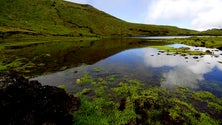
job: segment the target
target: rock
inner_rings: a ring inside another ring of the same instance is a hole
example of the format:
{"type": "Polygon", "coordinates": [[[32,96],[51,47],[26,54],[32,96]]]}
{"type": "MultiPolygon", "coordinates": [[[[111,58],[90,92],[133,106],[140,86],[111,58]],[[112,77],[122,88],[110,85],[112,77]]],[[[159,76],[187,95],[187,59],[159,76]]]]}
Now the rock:
{"type": "Polygon", "coordinates": [[[222,47],[218,47],[217,49],[222,50],[222,47]]]}
{"type": "Polygon", "coordinates": [[[124,99],[121,99],[120,105],[118,109],[121,111],[123,111],[126,107],[126,98],[122,98],[124,99]]]}
{"type": "Polygon", "coordinates": [[[206,53],[211,54],[213,53],[209,50],[206,50],[206,53]]]}
{"type": "Polygon", "coordinates": [[[81,83],[81,79],[77,78],[79,79],[76,79],[76,83],[79,84],[81,83]]]}
{"type": "Polygon", "coordinates": [[[200,57],[195,56],[192,58],[197,59],[200,57]]]}
{"type": "Polygon", "coordinates": [[[12,124],[15,125],[73,125],[73,117],[70,113],[71,110],[76,111],[79,106],[79,99],[73,96],[69,96],[64,90],[56,87],[50,86],[43,86],[37,81],[29,81],[23,77],[15,74],[6,73],[4,74],[0,74],[0,112],[1,124],[6,125],[12,124]]]}

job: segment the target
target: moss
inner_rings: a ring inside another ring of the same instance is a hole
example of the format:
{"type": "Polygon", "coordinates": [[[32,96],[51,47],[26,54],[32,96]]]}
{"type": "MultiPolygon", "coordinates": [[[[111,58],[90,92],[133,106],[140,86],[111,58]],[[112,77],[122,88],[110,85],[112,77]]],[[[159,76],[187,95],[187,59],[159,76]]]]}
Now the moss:
{"type": "MultiPolygon", "coordinates": [[[[194,92],[186,88],[180,86],[175,90],[168,90],[161,88],[157,87],[153,87],[145,88],[141,82],[137,80],[128,80],[121,82],[116,86],[109,86],[110,83],[103,78],[98,78],[96,79],[91,79],[90,82],[87,79],[84,84],[89,84],[89,86],[85,88],[78,94],[83,102],[82,103],[80,110],[74,113],[75,120],[75,124],[93,124],[91,123],[100,124],[126,124],[130,123],[141,124],[203,124],[205,123],[215,125],[219,124],[220,122],[214,119],[207,113],[201,113],[205,112],[199,108],[195,108],[192,102],[191,96],[196,100],[200,101],[200,103],[212,102],[213,103],[208,103],[208,107],[215,110],[220,111],[221,107],[220,105],[222,101],[212,94],[208,92],[194,92]],[[182,98],[181,96],[185,96],[187,98],[182,98]],[[121,110],[118,109],[122,106],[121,110]]],[[[86,79],[91,77],[85,74],[86,79]]]]}
{"type": "Polygon", "coordinates": [[[56,87],[66,90],[64,89],[66,89],[66,86],[64,85],[60,85],[56,87]]]}
{"type": "Polygon", "coordinates": [[[196,92],[192,95],[193,99],[198,100],[200,101],[204,99],[209,100],[215,100],[216,99],[215,95],[212,94],[212,93],[205,91],[198,91],[200,92],[196,92]]]}
{"type": "Polygon", "coordinates": [[[208,125],[218,125],[221,124],[217,121],[209,117],[210,116],[204,113],[201,113],[200,118],[200,120],[196,123],[199,125],[207,124],[208,125]]]}
{"type": "Polygon", "coordinates": [[[96,72],[100,72],[100,69],[98,67],[94,67],[93,70],[96,72]]]}
{"type": "Polygon", "coordinates": [[[217,111],[218,112],[222,112],[222,106],[220,104],[213,102],[208,102],[208,107],[217,111]]]}

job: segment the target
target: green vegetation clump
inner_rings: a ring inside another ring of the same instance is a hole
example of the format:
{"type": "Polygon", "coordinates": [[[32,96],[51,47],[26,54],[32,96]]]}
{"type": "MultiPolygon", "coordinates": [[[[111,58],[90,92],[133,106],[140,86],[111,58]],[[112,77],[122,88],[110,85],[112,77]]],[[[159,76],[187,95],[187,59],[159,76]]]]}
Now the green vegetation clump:
{"type": "Polygon", "coordinates": [[[117,125],[126,124],[181,124],[200,125],[204,124],[213,125],[218,125],[222,123],[221,118],[216,116],[221,114],[221,100],[212,94],[208,92],[195,92],[181,86],[174,90],[168,90],[163,88],[157,87],[148,87],[144,85],[144,84],[137,80],[127,80],[116,85],[109,81],[109,78],[99,78],[95,79],[89,76],[87,72],[79,81],[78,85],[87,85],[77,94],[81,100],[81,105],[78,111],[73,113],[75,120],[75,125],[86,124],[102,124],[106,125],[113,124],[117,125]],[[217,114],[212,114],[209,112],[205,112],[206,111],[203,109],[212,110],[217,114]],[[208,105],[205,105],[206,99],[208,100],[208,105]],[[197,103],[200,104],[198,108],[196,105],[197,103]]]}
{"type": "Polygon", "coordinates": [[[65,90],[66,88],[66,86],[64,85],[58,85],[57,87],[65,90]]]}
{"type": "Polygon", "coordinates": [[[176,48],[168,46],[150,46],[153,48],[157,48],[155,49],[161,50],[175,54],[186,55],[186,54],[191,55],[203,55],[208,54],[210,53],[199,51],[193,51],[191,50],[187,47],[176,48]]]}

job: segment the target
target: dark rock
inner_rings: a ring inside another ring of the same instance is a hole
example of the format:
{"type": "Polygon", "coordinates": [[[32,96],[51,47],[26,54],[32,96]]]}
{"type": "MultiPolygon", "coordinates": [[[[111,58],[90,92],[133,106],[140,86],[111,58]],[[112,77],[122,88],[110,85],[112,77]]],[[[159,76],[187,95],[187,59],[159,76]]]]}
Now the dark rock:
{"type": "Polygon", "coordinates": [[[209,50],[206,50],[206,53],[211,54],[213,53],[209,50]]]}
{"type": "Polygon", "coordinates": [[[0,116],[2,125],[40,125],[44,124],[45,125],[73,125],[73,117],[70,113],[71,110],[77,110],[79,105],[79,99],[73,96],[69,96],[63,89],[51,86],[43,86],[37,81],[29,81],[23,77],[15,74],[4,73],[6,74],[0,74],[0,116]],[[74,103],[74,108],[73,106],[74,103]]]}
{"type": "Polygon", "coordinates": [[[222,47],[218,47],[217,49],[222,50],[222,47]]]}
{"type": "Polygon", "coordinates": [[[164,53],[166,51],[161,51],[160,49],[159,53],[164,53]]]}
{"type": "Polygon", "coordinates": [[[200,57],[195,56],[192,58],[197,59],[200,57]]]}
{"type": "Polygon", "coordinates": [[[120,105],[118,109],[121,111],[123,111],[125,109],[126,105],[126,99],[124,98],[122,99],[121,100],[120,105]]]}

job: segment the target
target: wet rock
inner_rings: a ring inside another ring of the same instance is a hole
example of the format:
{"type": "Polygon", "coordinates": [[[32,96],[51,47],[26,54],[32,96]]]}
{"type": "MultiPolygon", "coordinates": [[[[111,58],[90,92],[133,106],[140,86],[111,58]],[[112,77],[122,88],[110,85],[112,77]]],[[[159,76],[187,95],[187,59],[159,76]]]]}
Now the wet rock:
{"type": "Polygon", "coordinates": [[[218,47],[217,49],[222,50],[222,47],[218,47]]]}
{"type": "Polygon", "coordinates": [[[209,50],[204,51],[209,54],[211,54],[213,53],[209,50]]]}
{"type": "Polygon", "coordinates": [[[12,73],[5,73],[0,75],[0,112],[1,124],[6,125],[44,125],[73,125],[73,117],[70,113],[71,110],[76,111],[79,106],[79,99],[73,96],[69,96],[64,90],[56,87],[50,86],[43,86],[37,81],[29,81],[23,77],[12,73]]]}
{"type": "Polygon", "coordinates": [[[182,56],[186,56],[186,54],[184,53],[182,54],[180,55],[182,56]]]}
{"type": "Polygon", "coordinates": [[[192,58],[197,59],[200,57],[195,56],[192,58]]]}
{"type": "Polygon", "coordinates": [[[171,53],[167,53],[166,55],[173,55],[171,53]]]}

